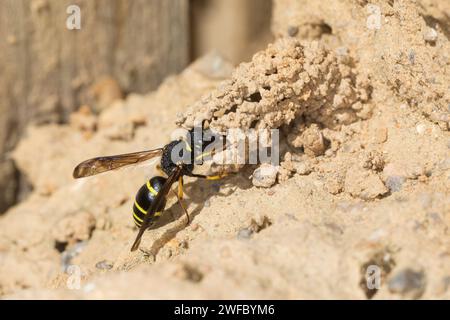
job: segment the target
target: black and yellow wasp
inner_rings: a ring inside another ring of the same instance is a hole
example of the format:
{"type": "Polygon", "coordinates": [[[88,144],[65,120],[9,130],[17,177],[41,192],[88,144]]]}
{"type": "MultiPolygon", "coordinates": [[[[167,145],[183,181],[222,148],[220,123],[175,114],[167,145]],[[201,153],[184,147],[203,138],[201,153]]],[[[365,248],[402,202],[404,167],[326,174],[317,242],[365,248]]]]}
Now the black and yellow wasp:
{"type": "Polygon", "coordinates": [[[173,184],[178,180],[178,193],[173,192],[177,197],[179,203],[186,215],[189,223],[189,216],[181,201],[183,194],[183,176],[187,176],[207,179],[212,180],[219,179],[226,174],[209,176],[193,173],[194,168],[194,164],[200,164],[208,157],[213,155],[218,151],[224,150],[225,143],[224,136],[207,134],[206,135],[202,125],[199,131],[197,126],[187,132],[187,134],[181,138],[173,141],[161,148],[131,153],[109,156],[98,157],[84,161],[75,167],[73,174],[73,178],[80,178],[94,175],[123,167],[129,165],[134,165],[158,156],[162,157],[158,166],[168,177],[156,176],[147,181],[138,191],[133,207],[133,216],[135,223],[140,229],[130,251],[135,251],[139,246],[142,235],[152,222],[161,215],[165,208],[167,195],[170,191],[173,184]]]}

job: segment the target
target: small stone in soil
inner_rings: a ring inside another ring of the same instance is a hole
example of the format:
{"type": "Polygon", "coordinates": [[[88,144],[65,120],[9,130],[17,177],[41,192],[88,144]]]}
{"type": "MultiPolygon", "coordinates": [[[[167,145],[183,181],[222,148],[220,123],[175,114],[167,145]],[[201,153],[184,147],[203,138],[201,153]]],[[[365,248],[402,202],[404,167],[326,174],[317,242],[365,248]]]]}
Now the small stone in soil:
{"type": "Polygon", "coordinates": [[[391,192],[396,192],[400,191],[405,180],[404,177],[398,176],[388,176],[386,180],[386,187],[388,187],[391,192]]]}
{"type": "Polygon", "coordinates": [[[287,32],[290,37],[295,37],[298,33],[299,29],[298,26],[289,26],[287,32]]]}
{"type": "Polygon", "coordinates": [[[433,43],[437,41],[438,35],[437,31],[433,28],[428,27],[424,35],[424,39],[426,42],[433,43]]]}
{"type": "Polygon", "coordinates": [[[415,51],[412,49],[410,49],[408,56],[410,63],[413,64],[415,63],[415,51]]]}
{"type": "Polygon", "coordinates": [[[390,292],[402,294],[407,294],[411,293],[414,298],[418,298],[422,295],[425,288],[426,282],[424,273],[420,271],[415,271],[409,268],[407,268],[400,271],[389,280],[388,287],[390,292]]]}
{"type": "Polygon", "coordinates": [[[252,236],[253,232],[252,230],[248,228],[240,229],[237,235],[237,238],[240,239],[248,239],[252,236]]]}
{"type": "Polygon", "coordinates": [[[106,260],[101,260],[103,261],[99,261],[95,266],[97,269],[104,270],[108,270],[112,269],[113,265],[112,263],[106,260]]]}
{"type": "Polygon", "coordinates": [[[259,187],[269,188],[270,187],[275,183],[277,174],[277,170],[274,166],[267,164],[262,164],[261,166],[256,169],[253,173],[253,177],[252,182],[254,186],[259,187]]]}

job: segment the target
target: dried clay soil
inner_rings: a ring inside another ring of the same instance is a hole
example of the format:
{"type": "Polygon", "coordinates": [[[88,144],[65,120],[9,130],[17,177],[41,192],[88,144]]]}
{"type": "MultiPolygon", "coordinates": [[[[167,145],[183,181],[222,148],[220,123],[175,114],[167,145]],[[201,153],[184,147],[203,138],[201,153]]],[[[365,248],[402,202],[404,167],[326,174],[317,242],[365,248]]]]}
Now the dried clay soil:
{"type": "Polygon", "coordinates": [[[258,298],[276,299],[351,298],[450,298],[450,115],[450,82],[449,5],[435,6],[433,1],[381,1],[381,29],[368,28],[366,23],[372,9],[363,1],[302,1],[302,8],[297,7],[296,1],[276,0],[272,30],[278,40],[235,69],[215,55],[208,55],[194,63],[179,75],[167,79],[158,90],[147,95],[128,95],[125,100],[116,101],[98,115],[93,114],[86,105],[72,115],[70,124],[31,127],[13,155],[17,165],[30,181],[33,191],[27,198],[0,217],[0,296],[4,298],[45,298],[82,299],[101,298],[185,299],[258,298]],[[78,162],[94,156],[123,153],[158,147],[168,142],[176,124],[190,129],[197,119],[207,119],[210,126],[220,131],[232,128],[280,128],[281,161],[270,176],[261,178],[261,168],[246,166],[221,181],[185,180],[186,203],[192,220],[189,226],[173,196],[169,197],[165,215],[142,237],[141,250],[131,253],[130,247],[137,231],[130,216],[136,190],[155,172],[154,165],[144,165],[78,180],[72,180],[71,172],[78,162]],[[380,276],[379,289],[368,288],[366,280],[378,272],[380,276]]]}

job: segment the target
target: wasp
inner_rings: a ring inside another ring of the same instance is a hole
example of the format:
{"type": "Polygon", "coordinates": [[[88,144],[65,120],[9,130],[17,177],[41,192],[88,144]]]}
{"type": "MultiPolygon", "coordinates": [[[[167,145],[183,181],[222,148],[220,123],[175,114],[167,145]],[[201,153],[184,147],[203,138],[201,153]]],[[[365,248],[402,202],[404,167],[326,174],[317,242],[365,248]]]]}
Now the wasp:
{"type": "Polygon", "coordinates": [[[161,216],[165,208],[167,196],[171,190],[176,196],[179,204],[187,217],[187,223],[189,223],[189,214],[182,203],[183,193],[183,176],[187,176],[212,180],[219,179],[227,175],[226,173],[208,176],[194,173],[194,164],[201,164],[207,157],[212,156],[219,150],[225,150],[224,146],[225,136],[205,134],[203,123],[199,131],[195,131],[196,127],[188,131],[186,135],[167,144],[161,148],[117,155],[96,157],[82,162],[76,166],[73,172],[73,178],[82,178],[131,165],[135,165],[159,156],[160,160],[158,167],[167,177],[155,176],[148,180],[138,191],[133,206],[133,219],[139,230],[130,251],[138,250],[143,233],[153,222],[161,216]],[[178,194],[171,189],[174,182],[178,182],[178,194]]]}

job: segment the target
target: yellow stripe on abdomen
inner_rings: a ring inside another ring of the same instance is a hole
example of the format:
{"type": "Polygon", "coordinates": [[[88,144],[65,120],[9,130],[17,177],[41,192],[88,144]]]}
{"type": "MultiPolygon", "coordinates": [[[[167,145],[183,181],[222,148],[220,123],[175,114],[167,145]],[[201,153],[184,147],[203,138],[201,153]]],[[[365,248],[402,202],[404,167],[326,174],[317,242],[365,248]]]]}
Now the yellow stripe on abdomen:
{"type": "Polygon", "coordinates": [[[137,214],[133,212],[133,216],[135,220],[139,221],[141,224],[143,221],[144,220],[140,218],[136,215],[137,214]]]}
{"type": "Polygon", "coordinates": [[[147,184],[146,184],[149,191],[152,195],[156,196],[158,192],[151,186],[150,181],[147,181],[147,184]]]}
{"type": "Polygon", "coordinates": [[[138,207],[138,210],[144,214],[145,214],[148,212],[142,208],[137,202],[136,200],[134,204],[136,207],[137,209],[138,207]]]}

